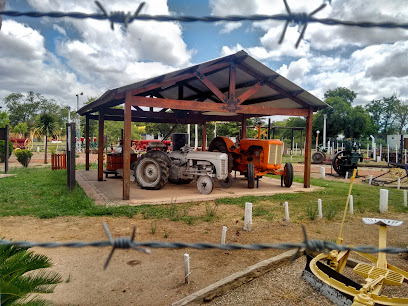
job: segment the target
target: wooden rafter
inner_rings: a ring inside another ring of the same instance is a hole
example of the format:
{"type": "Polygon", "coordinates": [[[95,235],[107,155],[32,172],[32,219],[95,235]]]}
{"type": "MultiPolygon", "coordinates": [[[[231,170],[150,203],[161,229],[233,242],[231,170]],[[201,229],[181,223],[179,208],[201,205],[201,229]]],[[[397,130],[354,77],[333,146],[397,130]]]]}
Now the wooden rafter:
{"type": "MultiPolygon", "coordinates": [[[[164,99],[154,98],[149,98],[137,96],[132,96],[129,98],[133,106],[160,107],[165,107],[173,109],[190,110],[194,111],[211,112],[215,112],[232,113],[223,107],[225,103],[217,103],[205,102],[197,103],[197,101],[185,100],[164,99]]],[[[281,115],[304,116],[308,115],[308,109],[275,108],[263,106],[245,105],[240,105],[238,110],[234,113],[250,114],[275,115],[281,115]]]]}
{"type": "MultiPolygon", "coordinates": [[[[296,97],[292,95],[278,86],[274,84],[271,80],[267,80],[265,84],[282,95],[290,99],[303,107],[309,108],[311,106],[310,105],[296,97]]],[[[241,62],[239,65],[238,63],[238,68],[242,70],[246,73],[258,79],[258,80],[262,80],[266,77],[248,68],[244,65],[241,62]]],[[[279,75],[276,76],[279,77],[279,75]]]]}
{"type": "Polygon", "coordinates": [[[229,68],[229,100],[234,99],[235,95],[236,83],[236,67],[234,63],[231,63],[230,67],[229,68]]]}
{"type": "Polygon", "coordinates": [[[264,83],[264,81],[259,81],[258,83],[253,86],[245,92],[238,97],[237,102],[238,105],[242,104],[244,102],[254,94],[261,88],[263,87],[264,83]]]}
{"type": "Polygon", "coordinates": [[[225,102],[227,99],[227,98],[218,88],[215,84],[211,81],[202,73],[198,71],[196,73],[197,78],[211,91],[218,97],[221,102],[225,102]]]}

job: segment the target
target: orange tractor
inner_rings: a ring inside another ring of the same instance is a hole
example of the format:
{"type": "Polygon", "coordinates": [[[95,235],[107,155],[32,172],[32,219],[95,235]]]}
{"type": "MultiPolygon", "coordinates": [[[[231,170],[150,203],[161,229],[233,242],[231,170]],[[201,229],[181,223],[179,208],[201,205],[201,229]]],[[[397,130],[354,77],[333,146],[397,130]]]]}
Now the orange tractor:
{"type": "MultiPolygon", "coordinates": [[[[293,181],[293,167],[291,163],[286,163],[282,171],[280,170],[282,161],[283,143],[279,140],[266,140],[247,138],[242,139],[237,145],[232,140],[226,137],[216,137],[210,144],[209,151],[228,153],[228,169],[230,173],[233,170],[238,171],[248,179],[248,188],[255,188],[255,182],[259,183],[259,178],[269,173],[272,174],[281,176],[281,186],[290,187],[293,181]]],[[[232,180],[232,176],[230,175],[228,179],[232,180]]]]}

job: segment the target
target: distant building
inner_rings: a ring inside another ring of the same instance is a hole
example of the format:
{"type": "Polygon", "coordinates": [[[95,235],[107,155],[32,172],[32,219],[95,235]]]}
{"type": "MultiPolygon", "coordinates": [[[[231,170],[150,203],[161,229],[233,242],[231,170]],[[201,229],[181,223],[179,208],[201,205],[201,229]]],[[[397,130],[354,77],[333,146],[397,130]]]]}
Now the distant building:
{"type": "MultiPolygon", "coordinates": [[[[400,149],[400,145],[401,135],[399,134],[395,135],[387,135],[387,145],[391,146],[390,147],[390,148],[395,149],[396,145],[398,149],[400,149]]],[[[405,148],[407,148],[408,142],[408,134],[404,134],[403,136],[405,145],[405,148]]]]}

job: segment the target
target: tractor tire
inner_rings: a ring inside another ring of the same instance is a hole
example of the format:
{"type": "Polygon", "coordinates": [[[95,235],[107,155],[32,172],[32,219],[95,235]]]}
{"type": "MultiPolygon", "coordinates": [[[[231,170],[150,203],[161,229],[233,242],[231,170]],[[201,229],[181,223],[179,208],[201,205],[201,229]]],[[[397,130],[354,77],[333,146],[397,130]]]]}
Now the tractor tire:
{"type": "Polygon", "coordinates": [[[312,156],[312,158],[313,162],[317,164],[321,164],[325,159],[325,154],[321,152],[315,152],[312,156]]]}
{"type": "Polygon", "coordinates": [[[135,180],[139,186],[143,189],[156,190],[163,188],[168,181],[168,167],[166,162],[162,159],[158,157],[154,158],[155,157],[146,156],[146,154],[139,158],[136,162],[135,167],[135,173],[134,171],[135,180]]]}
{"type": "Polygon", "coordinates": [[[293,182],[293,167],[291,163],[286,163],[284,167],[284,172],[283,179],[285,187],[290,188],[293,182]]]}
{"type": "Polygon", "coordinates": [[[231,174],[228,174],[228,177],[224,180],[220,180],[218,181],[221,188],[222,188],[226,189],[231,187],[233,182],[233,179],[231,174]]]}
{"type": "Polygon", "coordinates": [[[255,186],[255,173],[254,164],[252,163],[248,163],[247,166],[247,171],[248,183],[248,187],[249,189],[253,189],[255,186]]]}
{"type": "Polygon", "coordinates": [[[149,150],[145,155],[149,157],[156,158],[160,158],[164,161],[165,161],[168,167],[170,167],[171,163],[171,159],[170,158],[165,152],[157,150],[149,150]]]}
{"type": "Polygon", "coordinates": [[[226,153],[228,156],[228,173],[231,173],[232,171],[234,160],[232,153],[228,151],[228,149],[226,143],[220,138],[221,139],[216,139],[211,142],[209,147],[209,151],[212,152],[217,152],[226,153]]]}

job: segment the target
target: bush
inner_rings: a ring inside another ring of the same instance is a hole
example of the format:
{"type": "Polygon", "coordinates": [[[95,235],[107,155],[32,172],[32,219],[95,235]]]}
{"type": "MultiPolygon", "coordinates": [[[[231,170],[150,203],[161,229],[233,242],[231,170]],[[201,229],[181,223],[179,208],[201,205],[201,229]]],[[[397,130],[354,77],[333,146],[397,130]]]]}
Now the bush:
{"type": "Polygon", "coordinates": [[[30,150],[16,150],[15,153],[16,156],[18,161],[25,167],[28,167],[28,165],[30,161],[33,154],[30,150]]]}
{"type": "MultiPolygon", "coordinates": [[[[5,140],[0,140],[0,161],[1,163],[5,162],[5,140]]],[[[12,153],[13,149],[13,144],[9,139],[9,158],[12,153]]]]}

